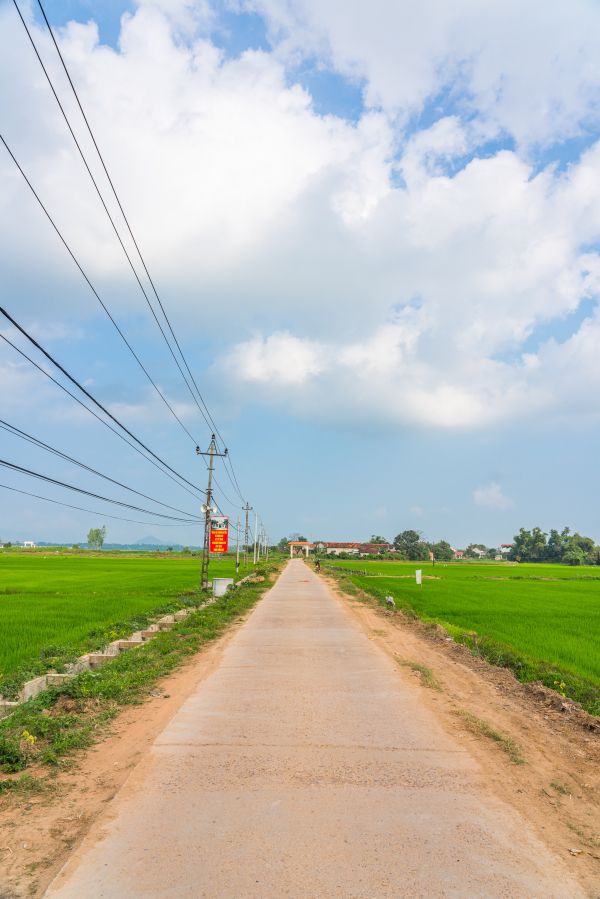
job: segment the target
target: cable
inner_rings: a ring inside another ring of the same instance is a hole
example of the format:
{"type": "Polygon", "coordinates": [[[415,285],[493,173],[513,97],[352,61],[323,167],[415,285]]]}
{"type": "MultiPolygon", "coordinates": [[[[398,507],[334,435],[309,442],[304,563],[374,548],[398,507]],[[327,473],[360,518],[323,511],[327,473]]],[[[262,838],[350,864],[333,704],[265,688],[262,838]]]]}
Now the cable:
{"type": "Polygon", "coordinates": [[[57,500],[42,496],[37,494],[12,487],[4,484],[0,484],[0,488],[24,495],[32,497],[61,506],[86,512],[101,517],[109,518],[137,524],[149,525],[153,527],[181,527],[184,525],[176,524],[167,524],[160,522],[149,522],[130,519],[110,514],[103,512],[101,513],[71,504],[67,504],[57,500]]]}
{"type": "MultiPolygon", "coordinates": [[[[101,417],[84,403],[74,394],[44,369],[22,350],[0,332],[0,338],[8,344],[18,353],[77,403],[91,415],[133,449],[144,459],[152,464],[159,471],[171,479],[175,484],[198,500],[199,497],[167,471],[166,471],[152,459],[139,449],[135,444],[130,441],[119,431],[101,417]]],[[[194,488],[202,493],[206,492],[198,488],[194,488]]]]}
{"type": "Polygon", "coordinates": [[[181,475],[159,456],[151,450],[111,413],[82,385],[47,351],[0,305],[0,313],[12,323],[15,328],[22,334],[50,361],[87,397],[126,433],[147,452],[151,454],[155,459],[179,478],[190,486],[203,493],[206,493],[181,475]]]}
{"type": "Polygon", "coordinates": [[[0,418],[0,428],[22,439],[78,466],[112,483],[162,506],[191,517],[195,517],[199,521],[203,520],[199,516],[162,502],[123,483],[91,467],[86,464],[38,439],[0,418]]]}
{"type": "Polygon", "coordinates": [[[109,319],[143,372],[163,402],[194,444],[198,443],[183,423],[153,379],[98,293],[69,245],[21,166],[1,133],[0,139],[33,195],[78,269],[109,319]]]}
{"type": "MultiPolygon", "coordinates": [[[[134,234],[87,117],[42,3],[38,0],[39,7],[68,81],[109,184],[144,270],[160,308],[201,404],[196,399],[178,360],[161,326],[116,228],[104,201],[102,202],[134,273],[146,300],[164,339],[194,400],[204,419],[225,446],[225,442],[203,397],[172,326],[134,234]]],[[[25,22],[15,0],[13,0],[25,28],[72,135],[83,158],[83,154],[54,89],[25,22]]],[[[229,463],[234,478],[233,485],[244,502],[231,459],[229,463]]],[[[85,159],[84,163],[100,197],[100,192],[85,159]]]]}
{"type": "MultiPolygon", "coordinates": [[[[97,292],[90,280],[34,188],[3,136],[0,133],[0,139],[45,214],[82,275],[108,317],[151,384],[171,413],[194,444],[198,443],[188,429],[183,423],[155,382],[97,292]]],[[[229,499],[221,487],[217,485],[228,503],[235,507],[234,503],[229,499]]],[[[226,472],[231,479],[227,467],[226,472]]]]}
{"type": "Polygon", "coordinates": [[[197,520],[184,519],[136,506],[86,490],[15,464],[0,458],[0,466],[22,473],[73,491],[85,495],[126,508],[163,518],[182,522],[188,524],[197,524],[197,520]]]}

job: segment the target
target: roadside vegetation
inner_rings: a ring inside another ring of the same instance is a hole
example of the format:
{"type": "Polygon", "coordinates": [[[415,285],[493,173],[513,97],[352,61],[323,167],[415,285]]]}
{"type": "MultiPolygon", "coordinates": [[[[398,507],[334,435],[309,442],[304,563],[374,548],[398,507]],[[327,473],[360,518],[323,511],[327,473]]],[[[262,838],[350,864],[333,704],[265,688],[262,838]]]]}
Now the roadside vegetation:
{"type": "Polygon", "coordinates": [[[392,596],[398,609],[409,615],[440,624],[450,636],[493,664],[511,669],[522,682],[540,681],[563,696],[576,700],[590,713],[600,716],[600,654],[597,649],[600,630],[600,572],[597,567],[569,567],[562,565],[487,563],[412,564],[407,562],[326,560],[326,571],[344,570],[343,578],[350,589],[358,588],[385,605],[385,596],[392,596]],[[423,586],[415,584],[415,567],[423,571],[423,586]]]}
{"type": "MultiPolygon", "coordinates": [[[[198,604],[202,598],[198,590],[200,559],[185,555],[81,553],[18,552],[0,553],[0,694],[12,699],[24,681],[50,670],[60,671],[78,656],[145,626],[151,616],[198,604]]],[[[211,577],[234,577],[236,561],[230,556],[220,560],[211,561],[211,577]]]]}
{"type": "Polygon", "coordinates": [[[512,738],[500,732],[493,728],[486,722],[468,711],[460,710],[457,714],[468,730],[475,735],[483,737],[490,740],[496,744],[502,751],[506,753],[512,763],[517,765],[521,765],[525,763],[521,748],[512,738]]]}
{"type": "MultiPolygon", "coordinates": [[[[40,789],[40,782],[35,778],[17,775],[31,766],[56,768],[68,762],[73,753],[98,741],[107,733],[107,725],[124,705],[141,702],[153,689],[158,681],[195,653],[205,644],[221,635],[232,621],[249,610],[271,585],[271,578],[280,563],[270,562],[256,566],[256,576],[206,607],[200,608],[169,630],[160,633],[152,640],[116,657],[96,670],[87,671],[60,687],[51,688],[19,707],[8,717],[0,720],[0,768],[7,776],[0,780],[0,791],[40,789]]],[[[207,596],[198,594],[197,601],[205,600],[207,596]]]]}

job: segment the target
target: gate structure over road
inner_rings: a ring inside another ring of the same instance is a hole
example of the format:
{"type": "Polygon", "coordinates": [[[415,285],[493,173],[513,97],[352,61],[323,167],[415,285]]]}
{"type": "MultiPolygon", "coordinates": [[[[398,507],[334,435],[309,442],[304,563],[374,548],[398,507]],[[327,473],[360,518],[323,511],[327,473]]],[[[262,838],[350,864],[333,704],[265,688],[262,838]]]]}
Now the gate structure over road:
{"type": "Polygon", "coordinates": [[[304,553],[305,557],[308,558],[310,552],[315,550],[315,544],[305,541],[289,541],[288,544],[290,547],[290,558],[295,557],[293,555],[300,556],[304,553]]]}

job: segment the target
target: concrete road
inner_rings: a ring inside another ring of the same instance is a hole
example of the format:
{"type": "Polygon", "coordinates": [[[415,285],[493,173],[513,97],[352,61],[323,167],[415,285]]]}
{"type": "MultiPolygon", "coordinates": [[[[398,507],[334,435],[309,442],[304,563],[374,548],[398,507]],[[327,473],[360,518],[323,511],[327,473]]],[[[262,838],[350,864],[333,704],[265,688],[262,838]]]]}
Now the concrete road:
{"type": "Polygon", "coordinates": [[[141,899],[199,897],[468,897],[576,897],[583,895],[557,858],[550,854],[516,813],[485,792],[478,782],[477,764],[419,703],[419,691],[356,626],[325,586],[301,561],[293,561],[225,650],[221,665],[180,709],[115,800],[46,893],[53,899],[141,899]]]}

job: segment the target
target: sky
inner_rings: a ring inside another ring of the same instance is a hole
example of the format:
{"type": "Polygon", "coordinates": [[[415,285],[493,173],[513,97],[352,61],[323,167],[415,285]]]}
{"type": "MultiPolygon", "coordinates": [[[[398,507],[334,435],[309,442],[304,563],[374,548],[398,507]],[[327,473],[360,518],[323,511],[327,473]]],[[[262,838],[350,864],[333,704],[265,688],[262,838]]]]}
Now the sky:
{"type": "MultiPolygon", "coordinates": [[[[361,540],[415,528],[428,539],[495,546],[510,541],[520,526],[571,527],[600,540],[598,444],[600,433],[600,6],[593,0],[446,2],[327,0],[53,0],[46,12],[159,295],[232,460],[240,492],[218,461],[218,507],[235,522],[244,498],[258,511],[272,540],[297,531],[314,540],[361,540]]],[[[181,421],[177,423],[129,352],[34,198],[4,146],[0,145],[0,303],[133,433],[194,485],[206,486],[206,469],[194,446],[207,447],[211,436],[156,326],[74,144],[11,0],[0,0],[0,116],[2,135],[102,300],[181,421]]],[[[153,499],[198,516],[201,500],[173,483],[77,405],[4,341],[0,341],[0,418],[152,498],[144,500],[0,429],[0,458],[105,496],[175,516],[153,499]]],[[[127,511],[0,466],[0,539],[84,541],[89,528],[106,524],[109,542],[131,542],[152,534],[166,543],[201,543],[200,527],[127,511]],[[86,507],[85,513],[12,492],[6,486],[86,507]],[[109,513],[134,518],[138,523],[110,519],[109,513]]],[[[151,293],[36,3],[19,0],[20,9],[125,244],[151,293]]],[[[0,332],[64,381],[5,319],[0,332]]]]}

